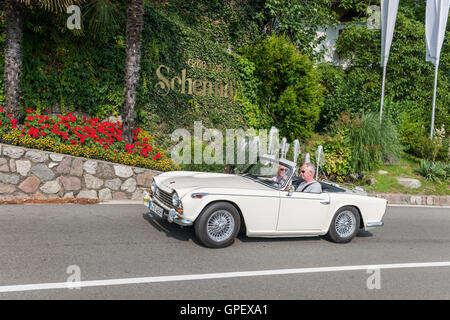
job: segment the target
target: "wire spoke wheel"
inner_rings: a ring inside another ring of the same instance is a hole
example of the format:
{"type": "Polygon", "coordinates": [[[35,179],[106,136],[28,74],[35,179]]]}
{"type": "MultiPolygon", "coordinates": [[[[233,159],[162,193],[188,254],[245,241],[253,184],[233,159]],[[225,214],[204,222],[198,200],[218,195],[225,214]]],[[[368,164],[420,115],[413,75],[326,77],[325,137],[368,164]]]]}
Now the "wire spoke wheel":
{"type": "Polygon", "coordinates": [[[342,238],[346,238],[350,237],[354,234],[356,227],[356,218],[353,212],[347,210],[339,213],[340,214],[336,217],[335,224],[335,229],[337,234],[342,238]]]}
{"type": "Polygon", "coordinates": [[[229,212],[225,210],[220,210],[215,212],[211,215],[207,221],[206,225],[206,229],[208,237],[213,241],[220,242],[229,239],[232,235],[234,231],[235,227],[235,223],[233,215],[229,212]]]}

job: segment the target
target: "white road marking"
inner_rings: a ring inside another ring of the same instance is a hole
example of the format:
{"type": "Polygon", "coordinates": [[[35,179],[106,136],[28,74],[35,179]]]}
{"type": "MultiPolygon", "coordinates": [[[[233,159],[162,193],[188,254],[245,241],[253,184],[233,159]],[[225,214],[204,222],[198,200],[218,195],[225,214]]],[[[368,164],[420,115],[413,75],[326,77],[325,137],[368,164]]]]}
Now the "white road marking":
{"type": "Polygon", "coordinates": [[[46,283],[4,286],[0,286],[0,293],[30,291],[34,290],[67,289],[76,286],[80,288],[85,287],[108,286],[134,284],[157,283],[182,281],[203,280],[246,277],[271,276],[278,275],[299,274],[332,272],[365,270],[388,269],[425,268],[450,267],[450,261],[446,262],[409,263],[395,264],[363,265],[307,268],[267,270],[234,272],[199,274],[163,276],[115,279],[72,282],[46,283]]]}

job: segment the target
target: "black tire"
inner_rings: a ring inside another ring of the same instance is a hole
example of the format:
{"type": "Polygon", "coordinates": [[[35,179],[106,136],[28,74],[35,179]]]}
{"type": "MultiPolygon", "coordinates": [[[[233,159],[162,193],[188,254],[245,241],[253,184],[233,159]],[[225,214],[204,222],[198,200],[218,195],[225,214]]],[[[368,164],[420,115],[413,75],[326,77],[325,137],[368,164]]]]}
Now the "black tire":
{"type": "Polygon", "coordinates": [[[239,213],[235,207],[231,204],[226,202],[216,202],[206,207],[197,219],[195,223],[195,232],[198,239],[204,246],[211,248],[223,248],[231,245],[234,241],[240,229],[241,221],[239,213]]]}
{"type": "Polygon", "coordinates": [[[336,243],[348,243],[355,237],[359,230],[360,222],[360,216],[358,211],[355,207],[347,206],[339,209],[334,216],[332,220],[326,237],[330,240],[336,243]]]}

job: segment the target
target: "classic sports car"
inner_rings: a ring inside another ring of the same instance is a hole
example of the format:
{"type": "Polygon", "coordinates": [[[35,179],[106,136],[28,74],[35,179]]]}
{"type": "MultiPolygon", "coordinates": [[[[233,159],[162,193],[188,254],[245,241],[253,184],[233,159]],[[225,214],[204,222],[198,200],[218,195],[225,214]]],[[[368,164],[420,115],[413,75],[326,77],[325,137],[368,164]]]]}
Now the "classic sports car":
{"type": "Polygon", "coordinates": [[[295,163],[284,159],[275,159],[268,157],[260,157],[256,163],[250,165],[239,174],[228,174],[182,171],[167,172],[154,177],[150,190],[144,193],[144,204],[155,218],[166,219],[182,226],[193,226],[197,237],[206,247],[219,248],[231,245],[239,232],[243,232],[249,237],[293,237],[326,235],[329,240],[339,243],[345,243],[352,240],[360,228],[367,230],[384,225],[382,219],[387,207],[387,200],[368,196],[362,191],[345,189],[331,183],[321,182],[322,194],[295,191],[302,179],[294,174],[297,169],[295,163]],[[279,165],[287,167],[286,178],[281,185],[273,181],[279,165]]]}

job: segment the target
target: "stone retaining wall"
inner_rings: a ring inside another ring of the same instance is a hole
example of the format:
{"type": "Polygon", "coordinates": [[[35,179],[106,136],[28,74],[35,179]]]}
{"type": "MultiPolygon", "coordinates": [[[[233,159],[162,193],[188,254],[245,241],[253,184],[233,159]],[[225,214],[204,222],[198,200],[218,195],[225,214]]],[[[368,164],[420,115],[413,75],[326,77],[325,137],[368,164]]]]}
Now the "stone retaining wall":
{"type": "Polygon", "coordinates": [[[450,196],[423,195],[394,194],[377,194],[377,197],[387,199],[389,204],[394,204],[417,205],[424,205],[431,206],[429,205],[444,206],[450,206],[450,196]]]}
{"type": "Polygon", "coordinates": [[[158,171],[121,165],[98,160],[88,159],[8,145],[0,144],[0,200],[10,200],[20,198],[53,199],[58,198],[83,198],[105,200],[140,200],[144,189],[150,187],[153,176],[158,175],[158,171]]]}

